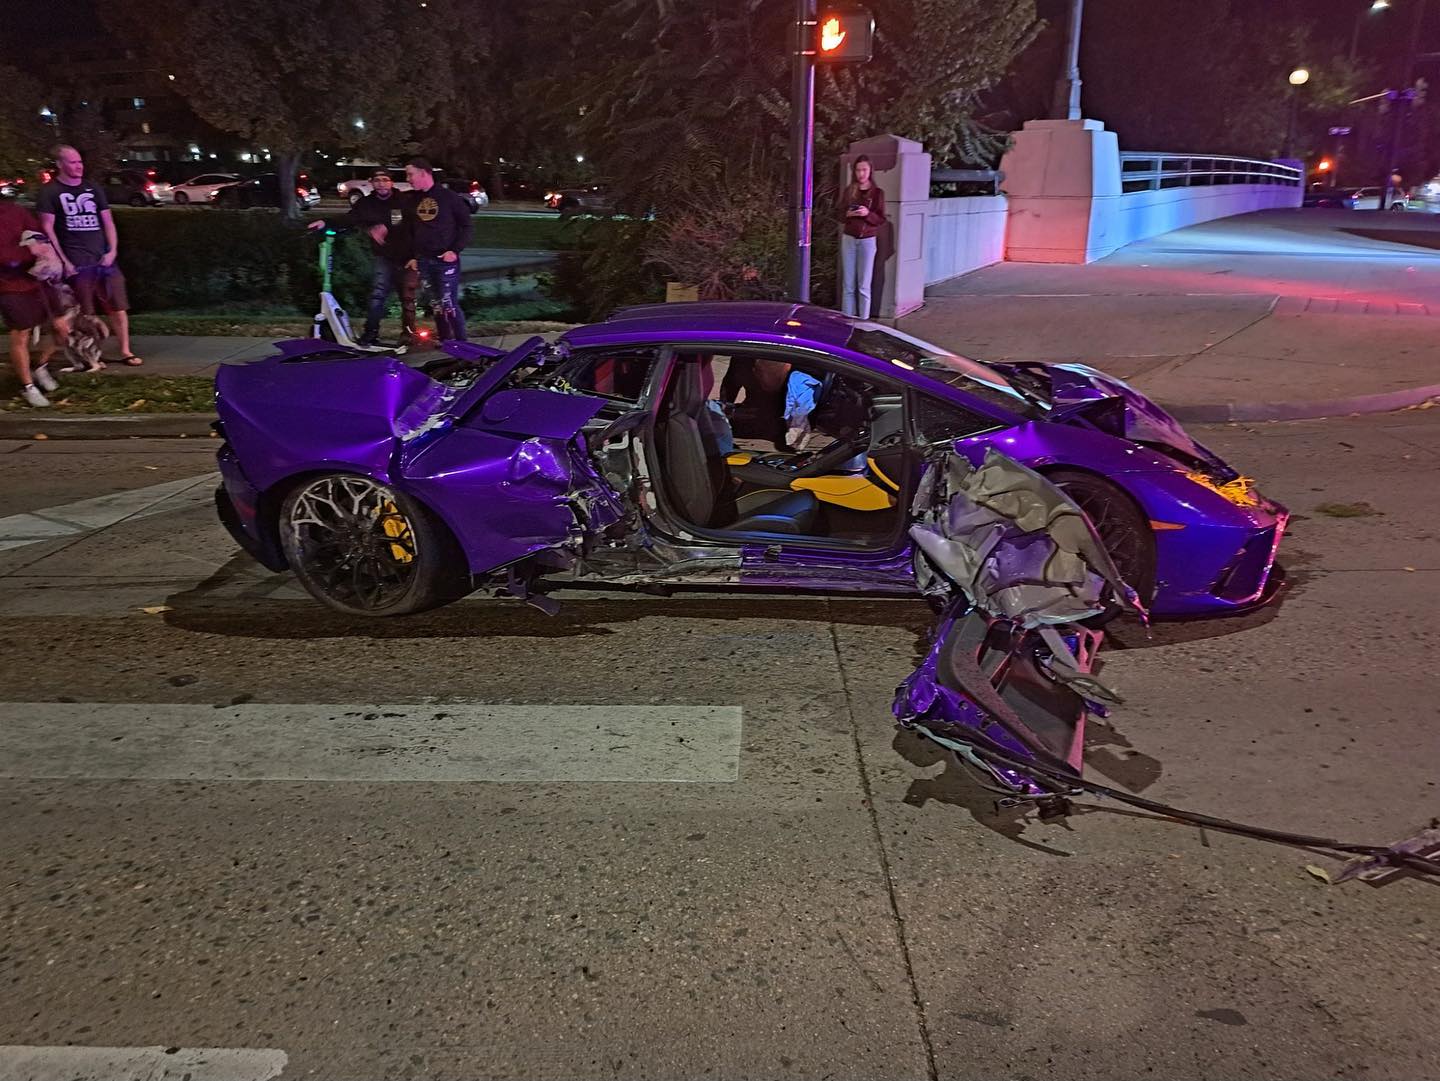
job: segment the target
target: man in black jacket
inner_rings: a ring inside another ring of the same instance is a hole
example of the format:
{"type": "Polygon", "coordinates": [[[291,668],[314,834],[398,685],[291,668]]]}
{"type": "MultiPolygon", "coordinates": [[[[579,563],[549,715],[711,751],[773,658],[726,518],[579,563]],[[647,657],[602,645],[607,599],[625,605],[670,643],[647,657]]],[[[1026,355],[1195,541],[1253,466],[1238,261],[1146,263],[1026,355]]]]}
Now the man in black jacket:
{"type": "MultiPolygon", "coordinates": [[[[337,225],[365,228],[371,239],[374,257],[371,292],[368,301],[365,328],[359,343],[362,347],[378,345],[379,330],[392,288],[399,293],[402,311],[402,332],[400,344],[408,347],[412,342],[416,328],[416,296],[418,289],[418,274],[414,266],[414,250],[409,226],[405,218],[403,198],[394,191],[393,178],[384,170],[376,169],[370,178],[371,192],[356,202],[337,225]]],[[[322,220],[309,224],[310,229],[324,229],[326,222],[322,220]]]]}
{"type": "Polygon", "coordinates": [[[459,304],[460,270],[459,254],[469,242],[471,234],[470,207],[461,196],[436,182],[431,164],[424,157],[414,157],[406,164],[406,173],[413,190],[406,196],[405,219],[410,229],[414,256],[411,263],[429,287],[437,306],[437,335],[442,340],[464,340],[466,335],[465,320],[459,304]]]}

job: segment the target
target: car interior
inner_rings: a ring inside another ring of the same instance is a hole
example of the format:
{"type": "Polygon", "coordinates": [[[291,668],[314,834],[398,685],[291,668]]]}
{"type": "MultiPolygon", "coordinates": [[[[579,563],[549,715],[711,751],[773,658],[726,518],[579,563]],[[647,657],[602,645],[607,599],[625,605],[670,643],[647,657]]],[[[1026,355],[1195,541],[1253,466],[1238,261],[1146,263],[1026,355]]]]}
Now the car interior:
{"type": "Polygon", "coordinates": [[[660,492],[671,511],[690,526],[714,532],[777,535],[869,548],[889,546],[902,523],[900,489],[904,479],[903,395],[822,363],[753,355],[687,352],[676,355],[659,403],[653,440],[660,492]]]}

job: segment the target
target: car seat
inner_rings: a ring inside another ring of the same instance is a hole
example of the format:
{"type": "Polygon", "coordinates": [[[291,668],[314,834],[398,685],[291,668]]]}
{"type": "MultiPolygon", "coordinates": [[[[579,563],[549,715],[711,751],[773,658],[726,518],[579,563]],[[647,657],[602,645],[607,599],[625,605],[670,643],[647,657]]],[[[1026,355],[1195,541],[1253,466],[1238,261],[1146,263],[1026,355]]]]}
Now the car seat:
{"type": "Polygon", "coordinates": [[[707,446],[702,417],[707,408],[704,363],[680,360],[674,368],[662,404],[656,431],[656,445],[663,473],[665,493],[685,518],[698,525],[732,530],[802,535],[814,533],[819,515],[819,500],[808,491],[759,491],[731,500],[728,496],[730,480],[728,466],[712,440],[707,446]]]}

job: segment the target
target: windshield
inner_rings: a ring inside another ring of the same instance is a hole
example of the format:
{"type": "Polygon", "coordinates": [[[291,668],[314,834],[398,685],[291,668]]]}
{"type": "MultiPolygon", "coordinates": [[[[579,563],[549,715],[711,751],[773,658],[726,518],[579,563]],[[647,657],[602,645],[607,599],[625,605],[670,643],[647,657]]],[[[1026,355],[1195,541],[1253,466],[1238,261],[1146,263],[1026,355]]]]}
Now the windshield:
{"type": "Polygon", "coordinates": [[[918,370],[939,381],[972,394],[985,401],[1028,416],[1032,411],[1032,402],[1001,373],[985,363],[961,356],[933,344],[880,324],[864,322],[856,324],[848,343],[848,348],[877,359],[887,361],[909,370],[918,370]]]}

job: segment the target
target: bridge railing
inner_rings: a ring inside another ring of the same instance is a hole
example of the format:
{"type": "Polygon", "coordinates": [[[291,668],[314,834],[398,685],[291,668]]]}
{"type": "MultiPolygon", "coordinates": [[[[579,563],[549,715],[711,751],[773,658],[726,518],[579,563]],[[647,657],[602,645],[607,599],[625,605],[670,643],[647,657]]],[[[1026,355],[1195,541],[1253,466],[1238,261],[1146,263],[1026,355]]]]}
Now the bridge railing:
{"type": "Polygon", "coordinates": [[[1214,155],[1192,156],[1152,152],[1120,152],[1122,193],[1238,184],[1298,187],[1303,183],[1303,169],[1274,161],[1214,155]]]}

